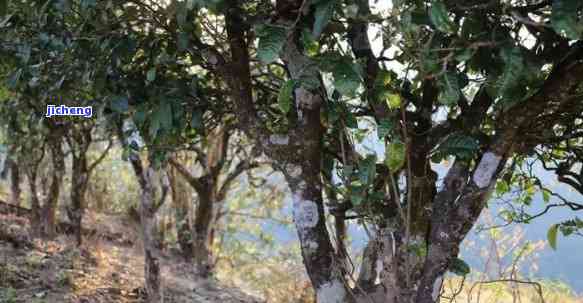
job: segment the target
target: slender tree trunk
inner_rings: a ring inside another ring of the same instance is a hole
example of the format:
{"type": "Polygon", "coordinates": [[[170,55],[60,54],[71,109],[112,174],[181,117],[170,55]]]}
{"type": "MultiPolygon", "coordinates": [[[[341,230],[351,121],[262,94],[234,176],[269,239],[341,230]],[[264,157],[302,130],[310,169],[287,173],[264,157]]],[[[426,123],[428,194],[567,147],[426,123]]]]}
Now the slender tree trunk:
{"type": "Polygon", "coordinates": [[[49,145],[51,150],[52,158],[52,169],[50,183],[47,197],[42,208],[41,219],[43,237],[50,239],[54,238],[56,235],[56,210],[60,193],[60,189],[65,171],[64,155],[62,149],[60,139],[55,139],[55,141],[50,141],[49,145]]]}
{"type": "Polygon", "coordinates": [[[68,211],[68,215],[71,222],[75,229],[74,231],[76,240],[78,246],[82,246],[82,220],[85,209],[85,197],[88,185],[89,176],[89,172],[87,168],[87,163],[86,154],[83,152],[78,155],[73,157],[73,161],[71,178],[72,183],[71,194],[71,207],[68,211]]]}
{"type": "Polygon", "coordinates": [[[169,177],[171,189],[172,200],[174,205],[175,217],[175,225],[178,243],[180,247],[182,255],[187,262],[192,261],[193,257],[193,246],[191,230],[193,229],[190,220],[190,209],[189,205],[191,200],[188,184],[180,177],[178,175],[176,168],[172,167],[169,172],[169,177]]]}
{"type": "Polygon", "coordinates": [[[15,205],[20,207],[21,205],[21,189],[20,185],[21,181],[20,168],[17,162],[11,159],[9,160],[10,170],[10,175],[11,197],[11,203],[15,205]]]}
{"type": "MultiPolygon", "coordinates": [[[[146,303],[163,303],[164,299],[163,288],[161,282],[161,276],[159,230],[156,221],[156,213],[158,209],[162,204],[166,196],[167,190],[166,184],[162,184],[162,196],[158,204],[156,201],[156,172],[150,160],[148,165],[144,165],[138,154],[130,154],[129,159],[141,190],[139,210],[140,228],[143,245],[145,260],[144,272],[147,297],[146,303]]],[[[119,138],[123,145],[130,144],[126,139],[124,135],[124,126],[122,120],[117,120],[117,130],[119,138]]]]}
{"type": "Polygon", "coordinates": [[[148,303],[159,303],[163,302],[163,290],[161,285],[160,266],[160,257],[159,259],[160,246],[158,234],[159,232],[156,222],[156,214],[157,208],[155,204],[155,172],[153,168],[149,167],[142,173],[140,173],[142,181],[141,184],[141,198],[139,210],[141,229],[141,234],[143,241],[145,260],[145,281],[148,303]]]}
{"type": "Polygon", "coordinates": [[[37,173],[36,168],[30,166],[27,170],[27,177],[30,191],[29,196],[31,208],[31,215],[30,219],[31,233],[32,237],[36,238],[41,237],[42,232],[41,219],[41,212],[36,181],[37,181],[37,173]]]}
{"type": "Polygon", "coordinates": [[[210,236],[212,228],[211,226],[214,218],[214,201],[212,192],[205,190],[207,191],[198,192],[198,203],[196,208],[192,234],[193,235],[194,259],[196,272],[199,277],[205,279],[211,277],[213,272],[212,263],[212,254],[210,236]]]}

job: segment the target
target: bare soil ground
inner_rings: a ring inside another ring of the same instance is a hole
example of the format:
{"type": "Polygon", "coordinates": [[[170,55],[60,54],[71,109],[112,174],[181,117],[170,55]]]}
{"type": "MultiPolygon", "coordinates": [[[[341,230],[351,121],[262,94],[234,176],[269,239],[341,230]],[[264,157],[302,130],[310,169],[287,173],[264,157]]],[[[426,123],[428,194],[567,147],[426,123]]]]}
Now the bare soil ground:
{"type": "MultiPolygon", "coordinates": [[[[26,220],[15,216],[0,215],[0,303],[81,303],[144,302],[143,275],[143,260],[140,247],[121,244],[116,241],[105,240],[97,236],[87,238],[86,244],[79,248],[75,247],[73,239],[63,235],[53,241],[43,242],[30,240],[26,228],[27,224],[26,220]]],[[[183,263],[175,256],[167,255],[162,258],[165,302],[214,303],[253,303],[262,301],[237,289],[226,287],[215,281],[195,281],[190,271],[191,266],[183,263]]]]}

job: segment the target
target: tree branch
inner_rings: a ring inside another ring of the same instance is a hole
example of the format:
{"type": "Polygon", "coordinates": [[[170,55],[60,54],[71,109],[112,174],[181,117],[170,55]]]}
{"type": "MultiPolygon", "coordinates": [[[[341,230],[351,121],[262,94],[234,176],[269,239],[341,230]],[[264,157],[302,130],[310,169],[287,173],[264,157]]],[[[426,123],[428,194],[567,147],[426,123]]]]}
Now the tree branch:
{"type": "Polygon", "coordinates": [[[200,179],[201,178],[194,177],[181,163],[177,162],[174,158],[170,157],[168,160],[171,165],[177,169],[177,170],[194,189],[198,192],[203,191],[204,187],[200,179]]]}
{"type": "Polygon", "coordinates": [[[113,145],[113,141],[114,140],[110,139],[106,148],[98,158],[94,162],[90,164],[88,168],[88,172],[91,173],[105,158],[109,152],[109,151],[113,145]]]}

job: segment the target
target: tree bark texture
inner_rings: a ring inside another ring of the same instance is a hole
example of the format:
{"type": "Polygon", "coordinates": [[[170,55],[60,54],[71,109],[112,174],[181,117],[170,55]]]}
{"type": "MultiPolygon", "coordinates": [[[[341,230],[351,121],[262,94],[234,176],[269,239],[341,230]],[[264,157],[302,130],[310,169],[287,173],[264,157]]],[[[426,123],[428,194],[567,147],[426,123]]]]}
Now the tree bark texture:
{"type": "Polygon", "coordinates": [[[131,160],[132,166],[140,184],[141,192],[139,211],[141,236],[143,241],[143,245],[145,260],[145,266],[144,270],[145,278],[145,284],[148,303],[162,303],[164,300],[163,289],[161,284],[160,265],[160,246],[158,225],[156,223],[156,213],[159,205],[156,205],[156,189],[155,185],[156,179],[156,172],[152,167],[143,165],[138,157],[133,157],[131,160]]]}
{"type": "Polygon", "coordinates": [[[175,213],[175,225],[177,236],[177,240],[180,247],[181,253],[185,261],[189,262],[193,260],[193,245],[191,232],[192,224],[190,220],[190,214],[191,194],[187,184],[179,174],[175,167],[170,167],[169,176],[173,205],[175,213]]]}
{"type": "Polygon", "coordinates": [[[88,185],[89,175],[89,171],[87,165],[86,153],[84,151],[78,155],[73,155],[71,179],[71,207],[68,211],[68,215],[75,229],[75,236],[78,247],[82,244],[82,220],[85,207],[85,197],[88,185]]]}
{"type": "MultiPolygon", "coordinates": [[[[37,196],[33,194],[33,209],[36,205],[41,208],[37,211],[40,212],[40,222],[37,221],[36,224],[40,224],[40,236],[47,239],[53,239],[56,235],[56,210],[59,199],[61,187],[65,172],[64,154],[63,152],[60,138],[52,138],[48,144],[51,153],[52,167],[48,189],[47,196],[42,206],[39,205],[37,196]]],[[[31,191],[36,191],[36,183],[33,188],[31,185],[31,191]]],[[[36,176],[33,176],[31,182],[36,182],[36,176]]],[[[43,186],[47,186],[45,183],[43,186]]]]}
{"type": "MultiPolygon", "coordinates": [[[[300,84],[294,92],[297,120],[296,128],[288,134],[285,140],[280,140],[274,136],[270,137],[272,144],[283,143],[281,148],[288,148],[287,152],[283,154],[281,161],[285,163],[284,170],[286,178],[292,193],[294,223],[299,237],[304,264],[316,293],[318,303],[336,303],[347,302],[349,298],[346,284],[343,278],[342,267],[332,244],[326,226],[322,192],[321,172],[323,127],[320,122],[320,111],[323,104],[323,86],[310,87],[300,84]]],[[[300,52],[298,46],[298,34],[291,34],[284,46],[282,57],[292,79],[309,78],[321,83],[318,71],[314,68],[309,59],[300,52]]]]}
{"type": "Polygon", "coordinates": [[[223,126],[219,126],[208,135],[208,142],[205,147],[205,155],[198,155],[202,173],[200,177],[195,177],[189,170],[173,158],[170,162],[176,170],[190,185],[197,194],[198,200],[194,211],[194,215],[192,227],[192,242],[193,258],[195,265],[195,272],[198,278],[206,279],[212,276],[214,272],[213,265],[214,266],[212,249],[213,241],[212,235],[215,227],[216,218],[218,211],[217,204],[224,200],[229,186],[242,171],[240,167],[230,174],[226,176],[224,182],[219,182],[219,177],[226,162],[227,158],[227,151],[230,135],[228,129],[223,126]]]}

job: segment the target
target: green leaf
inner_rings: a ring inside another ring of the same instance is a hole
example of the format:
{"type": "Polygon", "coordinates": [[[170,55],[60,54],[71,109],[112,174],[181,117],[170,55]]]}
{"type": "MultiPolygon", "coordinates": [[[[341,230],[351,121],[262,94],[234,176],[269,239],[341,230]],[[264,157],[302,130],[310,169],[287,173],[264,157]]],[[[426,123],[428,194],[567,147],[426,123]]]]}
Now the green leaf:
{"type": "Polygon", "coordinates": [[[315,11],[314,15],[315,19],[313,29],[313,37],[319,37],[329,22],[334,12],[336,1],[334,0],[321,0],[315,3],[315,11]]]}
{"type": "Polygon", "coordinates": [[[163,100],[159,106],[158,111],[159,116],[160,114],[160,125],[162,129],[166,130],[170,130],[172,127],[172,111],[171,104],[169,100],[163,100]]]}
{"type": "Polygon", "coordinates": [[[406,154],[406,144],[399,142],[389,143],[386,149],[385,156],[385,163],[391,172],[394,172],[398,170],[405,164],[406,154]]]}
{"type": "Polygon", "coordinates": [[[352,174],[354,167],[351,165],[344,165],[342,169],[342,174],[343,178],[349,179],[352,175],[352,174]]]}
{"type": "Polygon", "coordinates": [[[578,22],[578,14],[582,4],[580,0],[552,0],[551,24],[553,28],[557,33],[570,39],[577,40],[583,38],[583,23],[578,22]]]}
{"type": "Polygon", "coordinates": [[[179,51],[183,51],[187,49],[189,45],[189,34],[185,32],[182,32],[178,34],[178,36],[177,47],[179,51]]]}
{"type": "Polygon", "coordinates": [[[443,2],[439,1],[434,1],[431,6],[429,15],[431,21],[439,31],[446,33],[454,33],[456,29],[455,24],[449,19],[448,12],[447,8],[443,2]]]}
{"type": "Polygon", "coordinates": [[[353,129],[358,129],[358,122],[355,116],[352,112],[348,111],[349,112],[345,112],[344,120],[346,125],[346,127],[353,129]]]}
{"type": "Polygon", "coordinates": [[[455,135],[455,134],[447,137],[445,141],[439,145],[434,154],[433,159],[436,163],[446,158],[451,155],[464,160],[470,160],[479,147],[479,142],[472,137],[465,135],[459,134],[455,135]]]}
{"type": "Polygon", "coordinates": [[[546,204],[547,203],[549,202],[551,197],[550,192],[546,190],[542,190],[542,194],[543,200],[546,204]]]}
{"type": "Polygon", "coordinates": [[[187,18],[187,14],[188,12],[186,8],[186,3],[183,1],[177,1],[176,4],[176,17],[177,23],[179,27],[183,27],[185,25],[187,18]]]}
{"type": "Polygon", "coordinates": [[[427,254],[427,245],[424,243],[411,243],[407,248],[409,252],[413,253],[418,256],[421,257],[425,257],[427,254]]]}
{"type": "Polygon", "coordinates": [[[7,7],[8,1],[6,0],[0,0],[0,16],[3,16],[7,14],[7,7]]]}
{"type": "Polygon", "coordinates": [[[496,194],[500,196],[506,193],[510,190],[510,188],[507,182],[503,180],[498,180],[495,187],[496,194]]]}
{"type": "Polygon", "coordinates": [[[117,112],[120,113],[124,113],[128,111],[129,107],[128,103],[128,99],[124,96],[115,96],[111,98],[110,102],[110,106],[112,110],[117,112]]]}
{"type": "Polygon", "coordinates": [[[553,250],[556,250],[557,244],[557,233],[559,225],[557,224],[553,224],[549,229],[547,233],[547,238],[550,245],[553,250]]]}
{"type": "Polygon", "coordinates": [[[135,122],[136,126],[141,127],[144,122],[145,122],[146,118],[146,110],[145,106],[139,106],[133,116],[134,124],[135,122]]]}
{"type": "Polygon", "coordinates": [[[293,101],[293,90],[296,84],[296,80],[289,80],[284,83],[284,84],[280,89],[278,96],[278,104],[283,113],[287,113],[290,111],[293,101]]]}
{"type": "Polygon", "coordinates": [[[389,108],[394,109],[399,108],[401,104],[401,95],[392,93],[387,96],[387,103],[389,107],[389,108]]]}
{"type": "Polygon", "coordinates": [[[317,58],[317,64],[321,71],[332,73],[334,80],[334,87],[341,95],[351,96],[355,95],[362,81],[360,65],[353,61],[353,58],[349,56],[343,56],[335,52],[329,52],[317,58]]]}
{"type": "Polygon", "coordinates": [[[148,129],[151,140],[152,139],[156,138],[157,135],[159,131],[161,122],[160,123],[161,116],[159,112],[160,111],[155,111],[153,115],[151,117],[149,127],[148,129]]]}
{"type": "Polygon", "coordinates": [[[81,8],[84,9],[95,6],[96,4],[96,0],[81,0],[80,3],[81,8]]]}
{"type": "Polygon", "coordinates": [[[195,129],[197,129],[201,127],[202,126],[203,118],[203,111],[198,109],[197,109],[192,112],[191,123],[191,127],[195,129]]]}
{"type": "Polygon", "coordinates": [[[423,49],[421,52],[421,71],[423,75],[431,75],[438,74],[441,70],[442,67],[440,63],[439,59],[436,55],[436,52],[433,52],[427,49],[423,49]]]}
{"type": "Polygon", "coordinates": [[[315,39],[314,38],[312,34],[309,30],[305,28],[302,32],[301,39],[303,47],[305,51],[308,56],[315,56],[319,53],[320,46],[317,40],[315,39]]]}
{"type": "Polygon", "coordinates": [[[457,75],[452,72],[446,72],[441,75],[438,80],[438,84],[440,91],[438,98],[439,102],[445,105],[453,105],[457,103],[461,95],[460,92],[460,88],[457,75]]]}
{"type": "Polygon", "coordinates": [[[522,79],[525,68],[525,63],[520,48],[514,47],[505,47],[500,50],[500,55],[504,63],[504,68],[502,73],[496,81],[497,95],[502,98],[503,102],[514,102],[521,97],[517,95],[516,87],[523,87],[522,79]]]}
{"type": "Polygon", "coordinates": [[[367,155],[366,158],[359,161],[359,178],[362,183],[362,184],[367,185],[373,182],[376,174],[376,155],[367,155]]]}
{"type": "Polygon", "coordinates": [[[356,206],[360,205],[364,201],[365,195],[365,190],[363,186],[351,186],[351,192],[350,190],[351,196],[350,194],[351,201],[354,206],[356,206]]]}
{"type": "Polygon", "coordinates": [[[256,27],[256,34],[259,39],[258,45],[257,56],[263,63],[270,63],[274,61],[279,57],[279,53],[282,48],[284,43],[286,39],[286,29],[279,26],[276,26],[264,24],[256,27]]]}
{"type": "Polygon", "coordinates": [[[377,131],[379,139],[381,139],[385,137],[391,133],[393,131],[394,125],[393,121],[389,119],[381,119],[378,126],[377,131]]]}
{"type": "Polygon", "coordinates": [[[155,80],[156,76],[156,70],[153,66],[153,68],[149,69],[147,73],[147,81],[149,82],[153,82],[155,80]]]}
{"type": "Polygon", "coordinates": [[[448,270],[455,274],[460,276],[464,276],[468,275],[471,271],[470,266],[463,260],[459,258],[456,258],[451,261],[451,263],[448,270]]]}
{"type": "Polygon", "coordinates": [[[414,25],[420,26],[425,25],[429,26],[431,25],[431,21],[427,13],[424,9],[422,9],[418,8],[410,12],[410,22],[414,25]]]}
{"type": "Polygon", "coordinates": [[[343,58],[333,66],[332,72],[334,77],[334,85],[337,90],[343,95],[350,96],[354,96],[359,87],[360,87],[361,81],[359,70],[358,71],[359,66],[351,60],[347,58],[343,58]]]}

